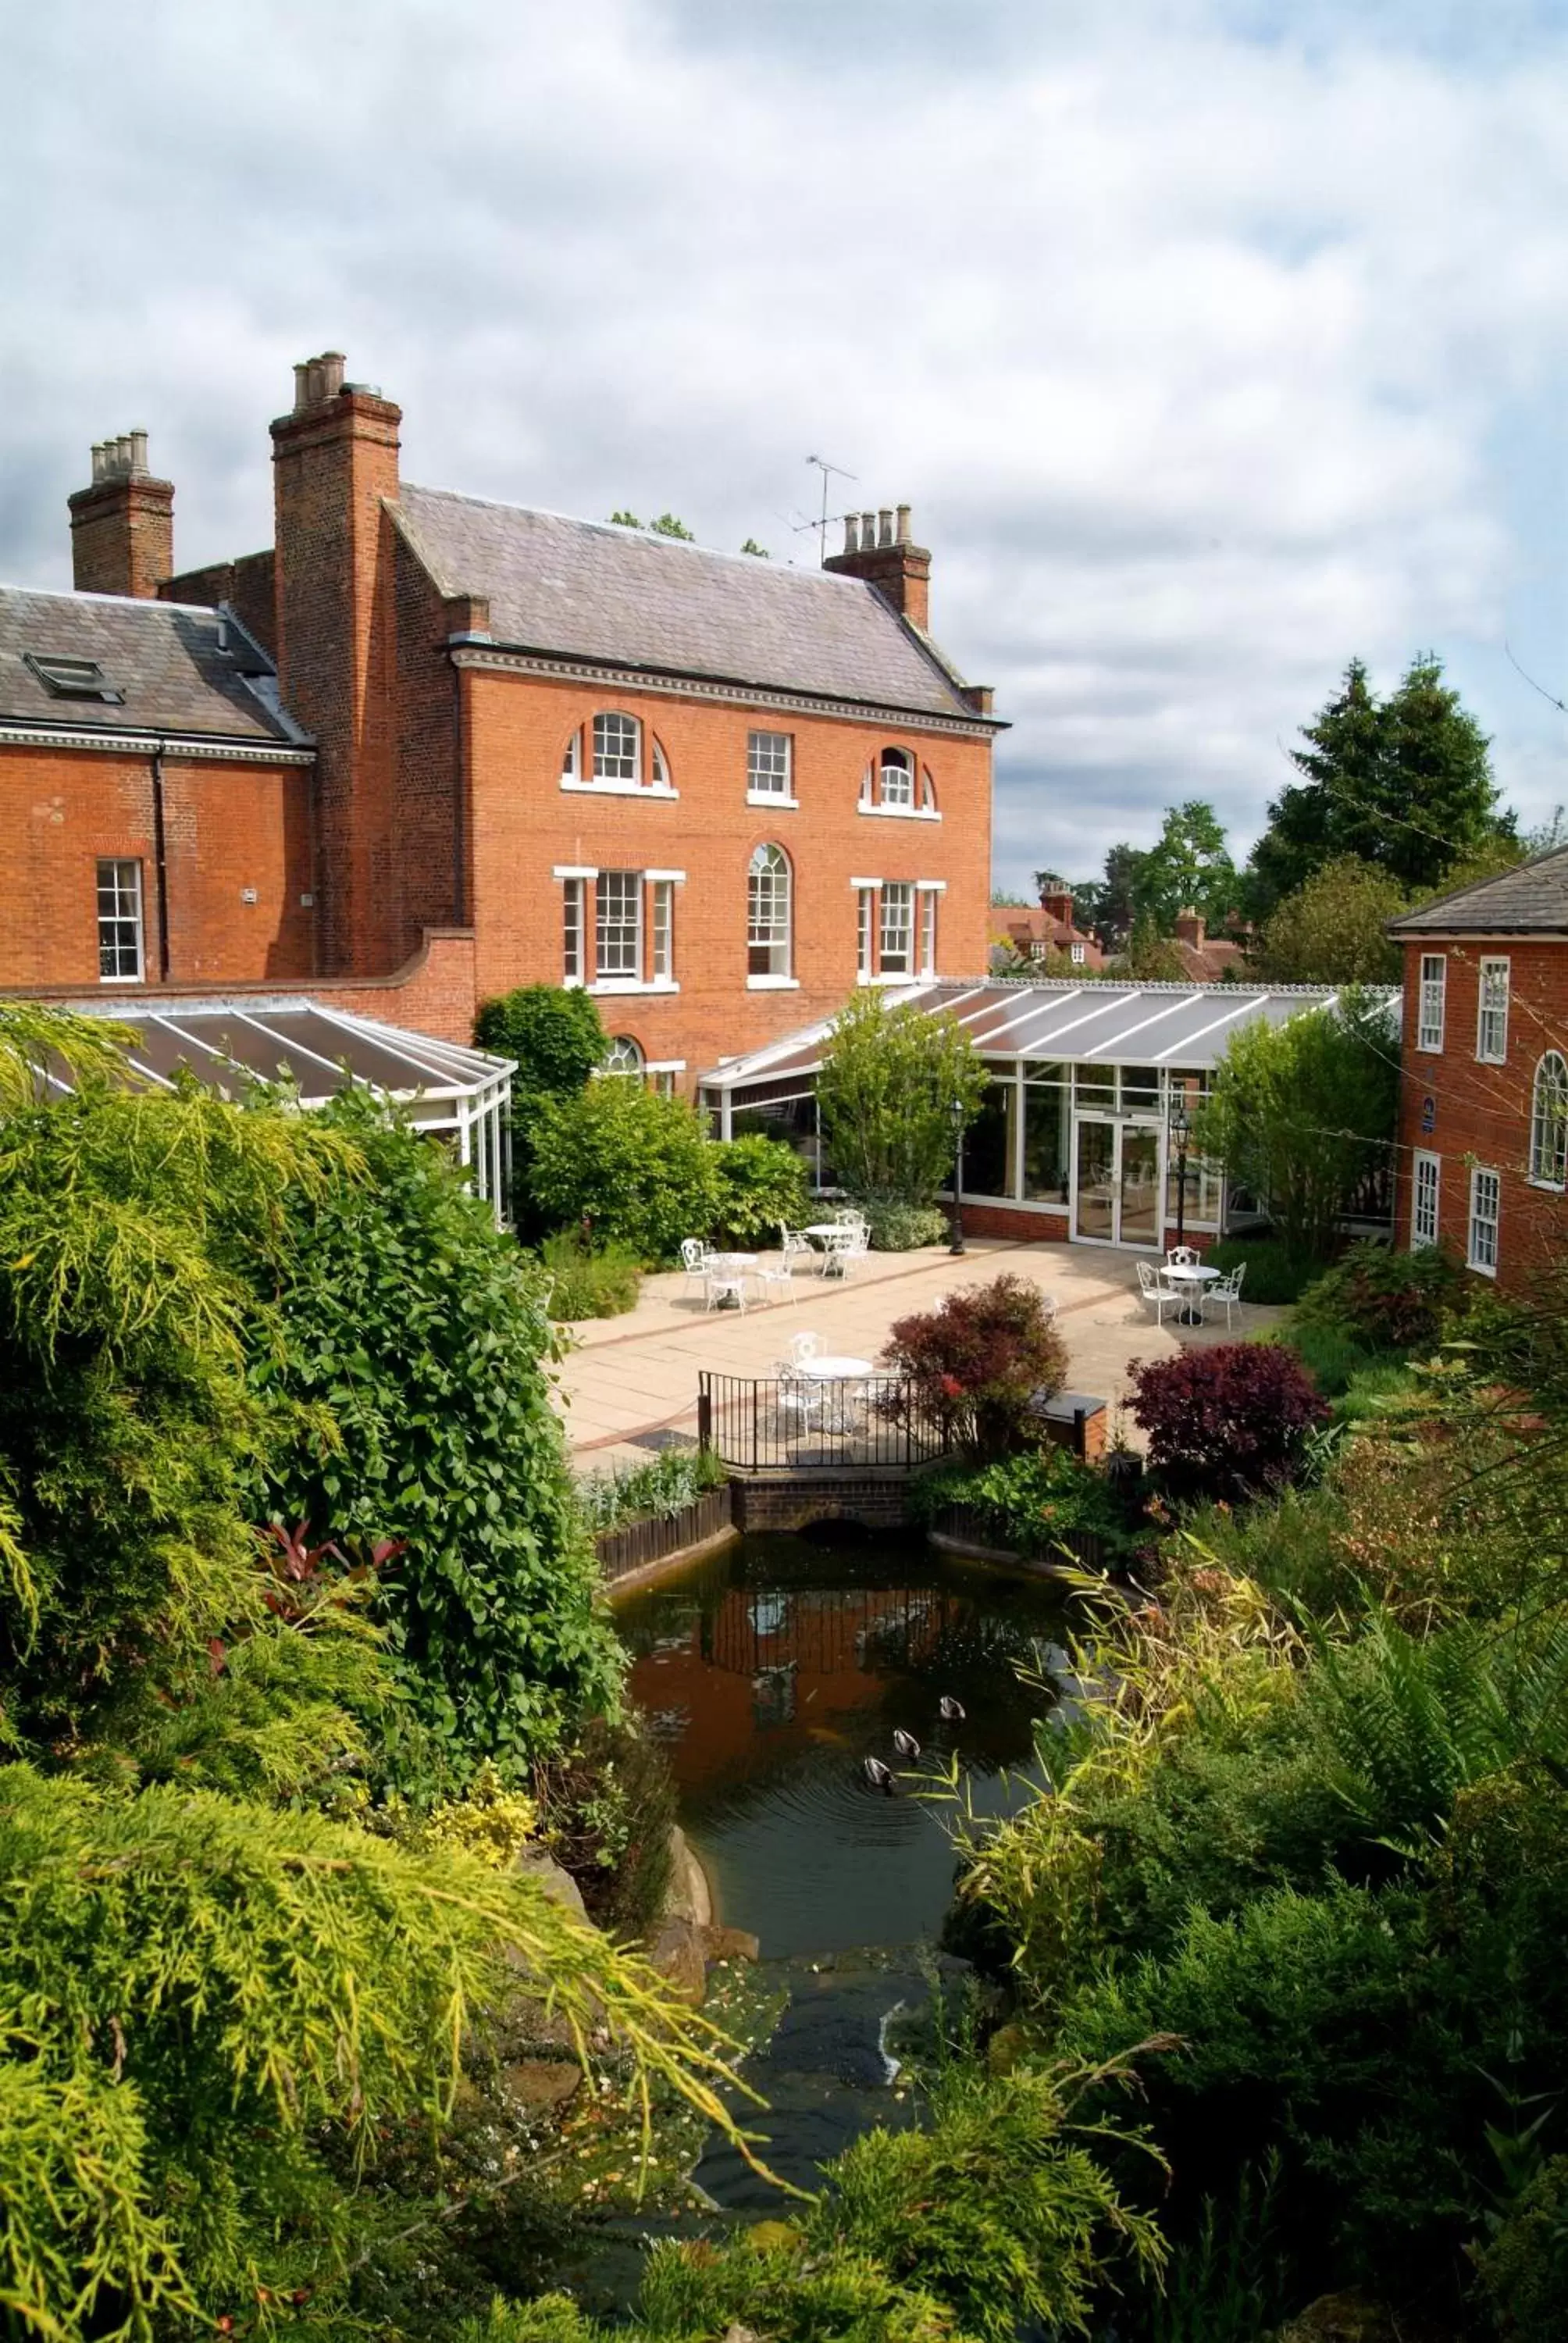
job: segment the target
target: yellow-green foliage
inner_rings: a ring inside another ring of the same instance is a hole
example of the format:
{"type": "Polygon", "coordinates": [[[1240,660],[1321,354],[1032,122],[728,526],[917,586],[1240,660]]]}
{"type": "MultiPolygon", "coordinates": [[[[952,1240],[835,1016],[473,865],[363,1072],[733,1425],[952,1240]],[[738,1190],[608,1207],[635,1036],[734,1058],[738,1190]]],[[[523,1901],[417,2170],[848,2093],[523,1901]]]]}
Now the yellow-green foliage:
{"type": "Polygon", "coordinates": [[[538,1826],[539,1810],[534,1798],[508,1787],[489,1760],[478,1767],[463,1798],[445,1802],[433,1809],[423,1829],[431,1845],[458,1850],[497,1870],[510,1866],[538,1826]]]}
{"type": "Polygon", "coordinates": [[[475,2029],[517,1992],[519,1977],[565,2021],[581,2056],[608,2029],[629,2061],[634,2097],[662,2077],[720,2123],[719,2043],[704,2019],[672,2004],[651,1971],[549,1899],[538,1884],[447,1847],[421,1856],[345,1825],[161,1786],[126,1799],[17,1766],[0,1772],[0,2136],[7,2216],[0,2237],[0,2294],[41,2334],[160,2339],[207,2331],[217,2318],[251,2323],[294,2298],[297,2324],[332,2323],[351,2264],[371,2253],[384,2210],[364,2176],[389,2127],[443,2124],[475,2029]]]}

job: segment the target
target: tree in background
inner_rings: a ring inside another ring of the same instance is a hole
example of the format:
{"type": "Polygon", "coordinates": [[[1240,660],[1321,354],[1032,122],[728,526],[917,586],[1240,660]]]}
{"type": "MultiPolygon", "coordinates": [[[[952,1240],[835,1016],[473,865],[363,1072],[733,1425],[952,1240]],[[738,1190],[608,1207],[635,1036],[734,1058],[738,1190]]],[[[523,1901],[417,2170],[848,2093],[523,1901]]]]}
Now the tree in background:
{"type": "MultiPolygon", "coordinates": [[[[649,532],[689,542],[695,542],[695,533],[689,528],[680,518],[667,511],[646,526],[649,532]]],[[[609,518],[611,525],[641,530],[645,526],[637,516],[626,509],[618,509],[609,518]]],[[[755,547],[749,541],[741,550],[762,552],[762,548],[755,547]]]]}
{"type": "Polygon", "coordinates": [[[1275,983],[1397,983],[1401,971],[1401,951],[1386,932],[1387,923],[1407,909],[1406,896],[1396,879],[1353,856],[1342,856],[1325,865],[1276,905],[1250,959],[1250,971],[1275,983]]]}
{"type": "Polygon", "coordinates": [[[1117,962],[1115,973],[1130,977],[1141,982],[1190,982],[1189,971],[1173,942],[1161,932],[1153,914],[1144,910],[1135,919],[1124,955],[1117,962]]]}
{"type": "Polygon", "coordinates": [[[1275,1027],[1260,1021],[1236,1032],[1216,1069],[1212,1090],[1194,1119],[1194,1150],[1222,1163],[1231,1179],[1263,1200],[1290,1251],[1322,1259],[1332,1252],[1340,1223],[1368,1175],[1386,1168],[1392,1149],[1398,1088],[1398,1040],[1383,1003],[1352,990],[1334,1007],[1310,1011],[1275,1027]]]}
{"type": "Polygon", "coordinates": [[[1381,702],[1372,690],[1364,663],[1352,659],[1339,692],[1302,731],[1307,747],[1291,752],[1303,780],[1288,788],[1269,809],[1269,826],[1251,858],[1249,900],[1260,918],[1330,861],[1351,856],[1385,870],[1408,894],[1436,890],[1450,870],[1514,830],[1512,814],[1499,815],[1485,734],[1442,680],[1442,664],[1433,654],[1414,659],[1393,694],[1381,702]]]}
{"type": "Polygon", "coordinates": [[[958,1135],[975,1118],[985,1089],[985,1071],[967,1031],[949,1016],[930,1016],[913,1003],[890,1009],[879,990],[859,993],[840,1014],[829,1037],[817,1085],[823,1150],[849,1194],[867,1202],[928,1207],[945,1182],[953,1164],[958,1135]]]}
{"type": "MultiPolygon", "coordinates": [[[[1108,952],[1121,950],[1130,937],[1136,914],[1136,884],[1143,853],[1128,841],[1120,841],[1108,850],[1101,880],[1082,882],[1074,888],[1075,910],[1081,923],[1096,935],[1108,952]]],[[[1040,873],[1038,880],[1054,874],[1040,873]]]]}
{"type": "Polygon", "coordinates": [[[1224,830],[1211,806],[1201,799],[1166,808],[1161,832],[1153,847],[1139,856],[1131,881],[1135,913],[1151,918],[1160,935],[1170,935],[1181,910],[1198,910],[1214,929],[1223,925],[1236,909],[1241,886],[1224,830]]]}

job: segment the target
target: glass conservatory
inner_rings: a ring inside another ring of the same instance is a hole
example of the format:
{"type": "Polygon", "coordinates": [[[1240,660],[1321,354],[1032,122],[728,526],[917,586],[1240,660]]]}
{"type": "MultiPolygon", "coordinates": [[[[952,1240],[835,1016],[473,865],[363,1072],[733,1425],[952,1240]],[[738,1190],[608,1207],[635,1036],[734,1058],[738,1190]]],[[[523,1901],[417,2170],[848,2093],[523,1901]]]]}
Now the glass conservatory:
{"type": "MultiPolygon", "coordinates": [[[[1261,1020],[1275,1024],[1335,999],[1326,989],[1110,984],[1043,980],[910,987],[888,997],[956,1018],[970,1034],[990,1076],[980,1113],[966,1135],[959,1166],[960,1201],[991,1232],[1159,1252],[1177,1227],[1202,1236],[1258,1217],[1257,1206],[1186,1147],[1187,1124],[1233,1033],[1261,1020]]],[[[816,1077],[832,1026],[829,1020],[762,1050],[725,1061],[702,1079],[699,1095],[719,1137],[758,1129],[790,1141],[807,1160],[817,1190],[834,1187],[834,1170],[824,1155],[816,1107],[816,1077]]]]}

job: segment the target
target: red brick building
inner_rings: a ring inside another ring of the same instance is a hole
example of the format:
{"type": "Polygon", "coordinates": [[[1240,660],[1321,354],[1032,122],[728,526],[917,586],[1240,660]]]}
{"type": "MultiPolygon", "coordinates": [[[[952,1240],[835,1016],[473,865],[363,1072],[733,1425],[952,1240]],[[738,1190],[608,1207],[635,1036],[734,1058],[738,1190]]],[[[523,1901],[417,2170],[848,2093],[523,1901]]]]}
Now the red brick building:
{"type": "Polygon", "coordinates": [[[1044,964],[1052,952],[1063,953],[1070,966],[1098,970],[1104,965],[1105,954],[1096,936],[1077,925],[1074,900],[1070,890],[1043,890],[1038,907],[998,906],[992,912],[992,941],[1010,950],[1020,960],[1036,966],[1044,964]]]}
{"type": "Polygon", "coordinates": [[[1442,1240],[1475,1272],[1514,1292],[1523,1292],[1544,1258],[1563,1258],[1568,1226],[1568,850],[1563,849],[1427,905],[1391,924],[1405,958],[1396,1242],[1410,1247],[1442,1240]]]}
{"type": "Polygon", "coordinates": [[[278,985],[453,1039],[467,1039],[477,1001],[526,981],[582,983],[599,997],[607,1028],[668,1083],[684,1089],[701,1067],[836,1010],[855,985],[982,970],[988,938],[992,719],[988,691],[964,684],[929,634],[930,553],[913,544],[908,508],[851,517],[841,552],[812,570],[407,484],[398,474],[398,408],[327,355],[297,368],[294,408],[271,425],[276,537],[267,550],[181,575],[174,569],[172,485],[153,476],[141,432],[94,450],[94,480],[71,498],[75,595],[0,590],[0,866],[15,914],[0,933],[0,986],[70,994],[95,985],[209,993],[278,985]]]}

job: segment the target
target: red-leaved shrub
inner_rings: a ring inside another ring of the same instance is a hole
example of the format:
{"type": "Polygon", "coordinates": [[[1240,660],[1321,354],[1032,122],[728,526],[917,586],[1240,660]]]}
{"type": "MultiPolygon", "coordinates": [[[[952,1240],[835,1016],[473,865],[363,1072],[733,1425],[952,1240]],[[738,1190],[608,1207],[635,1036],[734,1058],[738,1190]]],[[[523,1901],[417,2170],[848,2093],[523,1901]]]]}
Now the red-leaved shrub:
{"type": "Polygon", "coordinates": [[[1131,1413],[1149,1436],[1149,1456],[1174,1494],[1214,1500],[1245,1498],[1282,1487],[1300,1472],[1309,1434],[1329,1412],[1302,1364],[1291,1352],[1272,1344],[1235,1343],[1187,1351],[1165,1361],[1131,1363],[1131,1413]]]}
{"type": "Polygon", "coordinates": [[[948,1296],[936,1311],[910,1316],[893,1324],[886,1354],[890,1369],[907,1377],[921,1401],[959,1435],[986,1454],[1000,1454],[1021,1439],[1032,1398],[1055,1394],[1065,1383],[1068,1362],[1065,1343],[1054,1323],[1050,1303],[1038,1286],[1014,1274],[1004,1274],[987,1284],[962,1289],[948,1296]]]}

